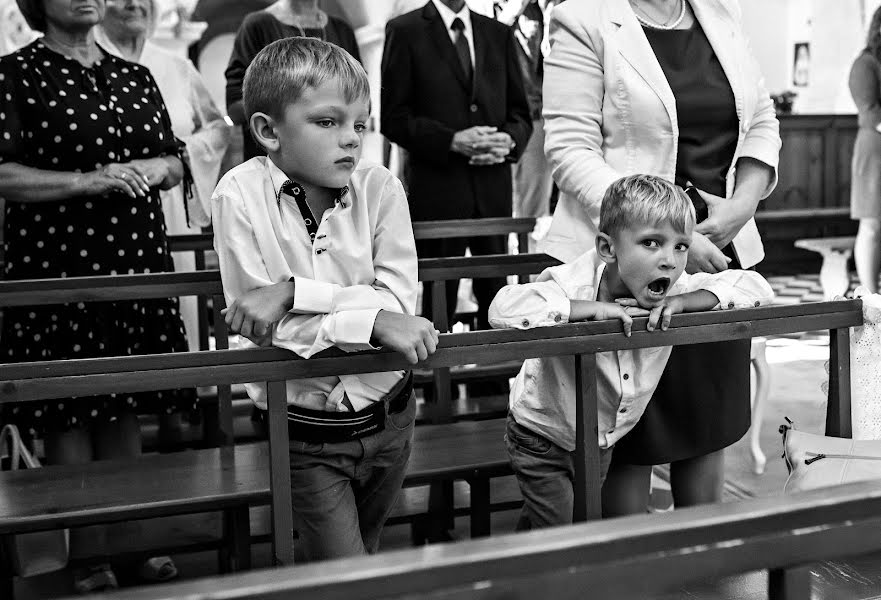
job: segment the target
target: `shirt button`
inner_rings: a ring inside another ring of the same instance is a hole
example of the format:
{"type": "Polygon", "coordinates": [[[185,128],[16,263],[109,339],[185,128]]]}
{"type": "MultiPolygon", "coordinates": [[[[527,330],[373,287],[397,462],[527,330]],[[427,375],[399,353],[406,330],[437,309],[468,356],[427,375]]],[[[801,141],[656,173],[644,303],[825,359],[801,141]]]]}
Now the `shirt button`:
{"type": "Polygon", "coordinates": [[[735,307],[735,303],[733,302],[729,302],[728,307],[729,308],[733,308],[735,307]]]}
{"type": "Polygon", "coordinates": [[[523,319],[521,323],[523,327],[527,327],[530,325],[530,321],[527,319],[523,319]]]}
{"type": "Polygon", "coordinates": [[[472,113],[476,113],[478,110],[478,106],[475,104],[471,104],[470,106],[470,110],[472,113]]]}
{"type": "Polygon", "coordinates": [[[625,373],[624,375],[623,373],[623,378],[624,380],[628,380],[629,378],[629,374],[625,373]]]}
{"type": "Polygon", "coordinates": [[[561,323],[562,318],[560,314],[556,314],[554,317],[554,321],[559,323],[560,321],[561,323]]]}
{"type": "Polygon", "coordinates": [[[759,307],[760,305],[760,301],[755,301],[754,304],[755,307],[759,307]]]}

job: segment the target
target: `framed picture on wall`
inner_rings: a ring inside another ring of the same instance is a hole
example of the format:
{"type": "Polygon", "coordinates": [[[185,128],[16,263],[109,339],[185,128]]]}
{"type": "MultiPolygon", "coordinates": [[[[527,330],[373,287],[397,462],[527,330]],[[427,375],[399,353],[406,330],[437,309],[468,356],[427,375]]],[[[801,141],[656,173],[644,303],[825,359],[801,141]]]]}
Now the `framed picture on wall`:
{"type": "Polygon", "coordinates": [[[794,44],[793,80],[792,81],[793,85],[797,87],[804,87],[808,86],[809,82],[810,54],[810,46],[808,42],[799,42],[794,44]]]}

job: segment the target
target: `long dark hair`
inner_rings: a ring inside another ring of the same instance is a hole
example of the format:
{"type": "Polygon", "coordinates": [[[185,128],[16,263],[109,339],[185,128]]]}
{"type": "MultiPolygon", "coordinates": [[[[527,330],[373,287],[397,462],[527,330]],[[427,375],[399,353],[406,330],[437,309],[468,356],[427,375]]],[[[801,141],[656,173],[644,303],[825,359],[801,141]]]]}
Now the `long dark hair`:
{"type": "Polygon", "coordinates": [[[877,61],[881,62],[881,6],[875,10],[871,19],[868,31],[866,45],[866,52],[870,53],[877,61]]]}

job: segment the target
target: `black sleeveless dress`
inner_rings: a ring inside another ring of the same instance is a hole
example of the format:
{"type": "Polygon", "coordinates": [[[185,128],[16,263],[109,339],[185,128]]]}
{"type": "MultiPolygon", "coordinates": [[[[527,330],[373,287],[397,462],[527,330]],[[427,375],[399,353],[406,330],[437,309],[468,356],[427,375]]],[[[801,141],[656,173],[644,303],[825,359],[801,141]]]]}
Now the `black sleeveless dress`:
{"type": "MultiPolygon", "coordinates": [[[[636,427],[616,444],[612,459],[619,463],[648,465],[666,463],[704,455],[729,446],[741,438],[750,427],[750,339],[675,347],[656,391],[636,427]]],[[[739,125],[733,92],[720,63],[699,23],[695,22],[689,30],[644,30],[674,95],[679,123],[676,183],[684,187],[688,182],[700,189],[724,197],[726,190],[726,175],[736,151],[739,125]]],[[[730,268],[740,268],[730,245],[722,251],[733,259],[730,268]]]]}

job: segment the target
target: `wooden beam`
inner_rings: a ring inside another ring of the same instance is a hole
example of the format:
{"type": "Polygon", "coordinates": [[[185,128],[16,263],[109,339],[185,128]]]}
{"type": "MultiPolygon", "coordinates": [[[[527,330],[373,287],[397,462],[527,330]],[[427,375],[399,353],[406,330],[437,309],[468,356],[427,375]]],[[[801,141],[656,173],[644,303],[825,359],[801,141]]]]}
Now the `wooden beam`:
{"type": "Polygon", "coordinates": [[[415,240],[444,239],[462,237],[483,237],[505,235],[512,233],[528,233],[534,229],[536,220],[532,218],[506,218],[469,219],[417,222],[412,223],[415,240]]]}
{"type": "Polygon", "coordinates": [[[574,357],[575,361],[576,445],[573,459],[575,471],[573,521],[578,522],[602,518],[599,450],[598,443],[597,390],[597,373],[596,354],[579,354],[574,357]]]}
{"type": "MultiPolygon", "coordinates": [[[[459,237],[482,237],[500,235],[527,233],[531,232],[535,226],[536,219],[529,217],[514,218],[505,217],[501,218],[467,219],[412,222],[414,236],[417,240],[454,238],[459,237]]],[[[173,235],[167,236],[169,250],[173,252],[202,251],[213,250],[213,233],[173,235]]]]}
{"type": "MultiPolygon", "coordinates": [[[[226,383],[235,383],[400,370],[412,367],[402,357],[389,351],[346,354],[344,359],[315,357],[305,361],[279,349],[257,349],[245,351],[223,351],[102,359],[89,359],[0,365],[0,403],[58,398],[119,391],[123,386],[128,391],[145,391],[226,383]],[[163,372],[160,376],[150,370],[141,370],[146,363],[163,372]],[[79,370],[84,375],[70,376],[79,370]]],[[[465,364],[521,360],[538,356],[559,356],[671,345],[689,344],[824,329],[838,329],[862,324],[862,310],[823,313],[807,308],[806,315],[781,317],[792,307],[765,307],[760,320],[736,321],[738,311],[708,313],[693,321],[699,325],[682,326],[692,315],[682,315],[682,321],[666,331],[645,332],[645,318],[635,320],[633,335],[628,338],[618,333],[588,333],[619,328],[620,322],[601,322],[559,326],[523,331],[514,330],[443,335],[438,352],[419,364],[420,368],[436,368],[465,364]],[[497,336],[487,334],[502,334],[495,343],[480,343],[497,336]]],[[[817,303],[827,310],[860,306],[860,301],[817,303]]]]}
{"type": "Polygon", "coordinates": [[[559,260],[544,254],[527,254],[509,255],[505,254],[447,258],[427,258],[419,260],[419,281],[428,281],[449,280],[465,278],[485,278],[498,277],[502,274],[507,275],[520,275],[537,274],[549,267],[561,264],[559,260]]]}
{"type": "Polygon", "coordinates": [[[207,600],[248,598],[255,600],[303,599],[344,600],[355,598],[533,599],[540,596],[564,600],[583,598],[586,590],[602,591],[603,598],[630,598],[694,581],[766,568],[782,569],[881,549],[881,482],[873,481],[788,495],[682,509],[661,515],[645,515],[578,524],[566,527],[384,553],[378,555],[192,581],[161,587],[126,590],[125,597],[131,600],[167,600],[192,597],[207,600]]]}
{"type": "Polygon", "coordinates": [[[850,332],[848,327],[843,327],[830,330],[830,353],[828,395],[826,418],[826,435],[831,436],[848,438],[852,437],[851,390],[850,361],[850,332]]]}
{"type": "Polygon", "coordinates": [[[271,511],[273,564],[278,565],[294,565],[293,524],[292,517],[291,482],[288,429],[287,428],[287,399],[286,382],[282,380],[268,381],[266,398],[267,406],[267,426],[269,430],[270,476],[272,498],[271,511]]]}

